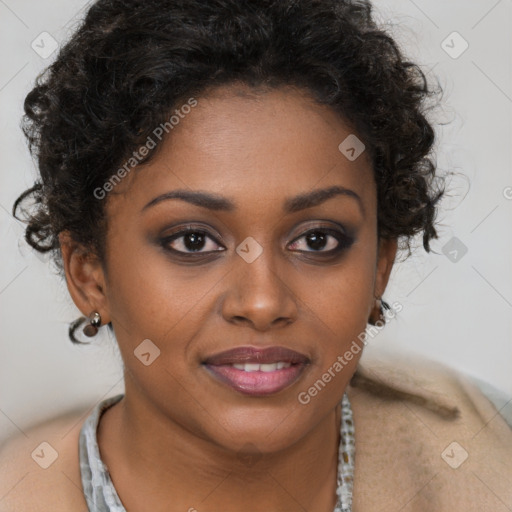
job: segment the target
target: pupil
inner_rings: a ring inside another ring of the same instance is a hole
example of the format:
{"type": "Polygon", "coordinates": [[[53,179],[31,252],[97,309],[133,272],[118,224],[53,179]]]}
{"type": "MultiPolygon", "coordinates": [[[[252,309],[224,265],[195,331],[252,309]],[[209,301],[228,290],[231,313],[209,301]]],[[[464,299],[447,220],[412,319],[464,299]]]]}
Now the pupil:
{"type": "Polygon", "coordinates": [[[204,235],[195,233],[191,233],[193,234],[188,234],[185,238],[185,246],[190,250],[197,250],[202,248],[204,244],[204,235]]]}
{"type": "Polygon", "coordinates": [[[318,232],[314,232],[309,234],[307,238],[308,240],[308,244],[314,249],[321,249],[325,247],[325,235],[323,234],[319,234],[318,232]]]}

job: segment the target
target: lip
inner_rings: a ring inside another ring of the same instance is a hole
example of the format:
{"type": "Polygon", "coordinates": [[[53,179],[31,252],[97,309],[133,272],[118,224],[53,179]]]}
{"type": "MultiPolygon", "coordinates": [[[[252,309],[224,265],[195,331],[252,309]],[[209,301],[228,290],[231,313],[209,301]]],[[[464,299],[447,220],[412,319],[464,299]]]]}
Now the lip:
{"type": "Polygon", "coordinates": [[[219,353],[207,358],[202,364],[208,371],[209,375],[240,393],[252,396],[265,396],[276,393],[290,386],[299,379],[310,362],[309,358],[303,354],[284,347],[268,347],[263,349],[247,346],[243,346],[219,353]],[[259,370],[247,372],[233,367],[232,364],[244,364],[248,363],[259,364],[269,364],[277,362],[291,363],[288,367],[267,372],[259,370]]]}
{"type": "Polygon", "coordinates": [[[305,355],[285,347],[277,346],[263,348],[259,348],[248,346],[242,346],[218,353],[208,358],[202,363],[211,366],[251,363],[262,364],[274,363],[279,361],[288,362],[292,364],[306,364],[310,362],[309,358],[305,355]]]}

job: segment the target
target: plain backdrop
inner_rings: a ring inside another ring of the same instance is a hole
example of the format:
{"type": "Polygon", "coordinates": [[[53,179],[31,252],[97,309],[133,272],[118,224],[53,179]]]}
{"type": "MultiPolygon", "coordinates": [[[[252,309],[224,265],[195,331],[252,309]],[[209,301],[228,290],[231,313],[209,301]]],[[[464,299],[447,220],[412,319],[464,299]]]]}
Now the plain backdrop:
{"type": "MultiPolygon", "coordinates": [[[[387,347],[419,353],[480,379],[512,397],[512,186],[511,163],[511,0],[388,0],[376,2],[377,19],[388,27],[409,57],[419,63],[430,79],[437,77],[444,91],[442,105],[431,120],[438,124],[437,160],[440,171],[456,173],[447,184],[449,193],[438,216],[440,239],[433,243],[434,253],[428,254],[420,247],[407,261],[395,265],[385,298],[391,303],[399,301],[404,309],[368,344],[374,347],[387,347]]],[[[0,259],[0,440],[69,409],[88,407],[107,397],[124,391],[121,361],[114,339],[105,334],[89,346],[73,346],[67,336],[68,323],[80,314],[69,298],[65,284],[52,269],[45,257],[33,252],[23,240],[23,226],[10,215],[14,199],[34,182],[35,168],[19,126],[24,99],[38,73],[54,59],[51,44],[63,44],[82,17],[87,3],[82,0],[0,0],[0,259]]]]}

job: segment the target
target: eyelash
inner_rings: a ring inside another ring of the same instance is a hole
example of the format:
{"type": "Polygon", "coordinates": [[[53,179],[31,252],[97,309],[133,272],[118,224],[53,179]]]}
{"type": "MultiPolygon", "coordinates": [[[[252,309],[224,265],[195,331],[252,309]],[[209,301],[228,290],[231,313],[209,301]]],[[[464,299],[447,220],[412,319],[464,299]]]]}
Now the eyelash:
{"type": "MultiPolygon", "coordinates": [[[[338,243],[337,247],[328,251],[302,250],[296,251],[301,253],[322,255],[329,256],[333,256],[347,250],[355,241],[353,237],[343,232],[329,228],[323,227],[316,227],[305,232],[293,240],[291,244],[295,244],[300,240],[311,234],[315,234],[320,233],[328,235],[336,239],[338,243]]],[[[198,234],[209,238],[219,245],[217,241],[206,231],[200,228],[189,227],[181,230],[173,234],[162,239],[161,244],[166,250],[174,254],[188,258],[194,258],[213,254],[217,252],[224,252],[219,250],[200,252],[192,252],[180,251],[169,247],[169,243],[190,234],[198,234]]]]}

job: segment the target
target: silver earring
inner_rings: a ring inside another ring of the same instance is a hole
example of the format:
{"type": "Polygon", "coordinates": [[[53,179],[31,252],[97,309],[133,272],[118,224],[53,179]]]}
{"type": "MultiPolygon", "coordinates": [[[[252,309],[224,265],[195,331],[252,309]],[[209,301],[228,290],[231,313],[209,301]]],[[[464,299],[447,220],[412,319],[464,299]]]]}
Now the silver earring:
{"type": "Polygon", "coordinates": [[[87,323],[83,329],[83,333],[88,337],[92,337],[96,335],[98,331],[98,329],[101,325],[101,316],[96,310],[89,315],[89,323],[87,323]]]}

